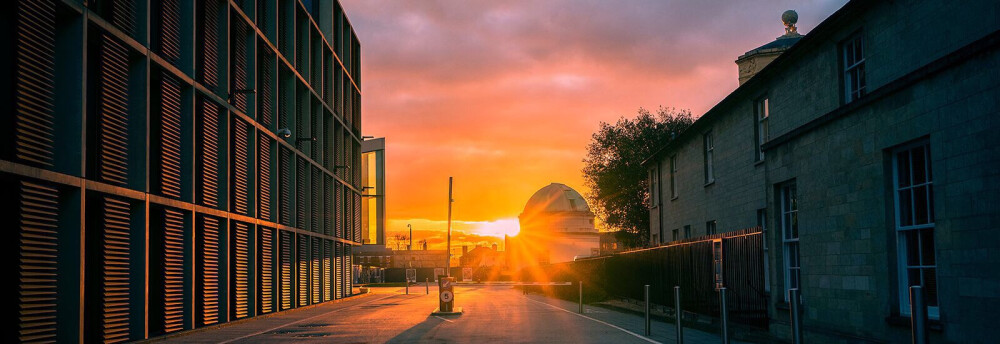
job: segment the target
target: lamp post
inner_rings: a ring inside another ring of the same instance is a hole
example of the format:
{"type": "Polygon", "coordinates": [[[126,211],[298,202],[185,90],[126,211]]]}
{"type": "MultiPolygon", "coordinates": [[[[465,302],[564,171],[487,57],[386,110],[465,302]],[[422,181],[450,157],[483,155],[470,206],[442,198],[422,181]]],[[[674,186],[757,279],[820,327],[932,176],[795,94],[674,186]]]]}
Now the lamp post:
{"type": "Polygon", "coordinates": [[[407,224],[407,226],[409,229],[409,240],[408,251],[411,250],[412,250],[412,226],[411,224],[407,224]]]}
{"type": "Polygon", "coordinates": [[[455,200],[452,198],[453,188],[453,177],[449,177],[448,208],[447,231],[448,229],[447,240],[447,253],[446,272],[446,276],[450,277],[450,270],[451,248],[451,232],[452,226],[451,222],[452,214],[452,204],[455,200]]]}

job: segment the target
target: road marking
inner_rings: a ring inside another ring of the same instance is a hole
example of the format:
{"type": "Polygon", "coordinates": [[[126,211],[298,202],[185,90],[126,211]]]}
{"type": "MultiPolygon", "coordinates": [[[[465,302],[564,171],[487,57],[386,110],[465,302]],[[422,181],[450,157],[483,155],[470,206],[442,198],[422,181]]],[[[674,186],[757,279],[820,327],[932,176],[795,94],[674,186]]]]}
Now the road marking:
{"type": "Polygon", "coordinates": [[[382,298],[376,299],[361,303],[341,308],[336,309],[331,311],[311,317],[299,320],[279,326],[266,330],[250,334],[244,336],[223,341],[219,342],[219,344],[229,343],[240,340],[259,335],[270,332],[292,325],[317,318],[328,315],[332,313],[341,311],[358,306],[365,304],[371,303],[377,301],[383,300],[396,295],[392,294],[382,298]]]}
{"type": "Polygon", "coordinates": [[[447,322],[451,323],[455,322],[454,321],[446,319],[442,317],[438,316],[434,316],[434,317],[447,322]]]}
{"type": "Polygon", "coordinates": [[[658,344],[663,344],[659,342],[640,335],[636,333],[630,331],[623,328],[609,323],[564,309],[547,303],[525,298],[529,301],[548,306],[561,311],[574,315],[597,322],[619,330],[629,334],[633,336],[651,343],[658,344]]]}

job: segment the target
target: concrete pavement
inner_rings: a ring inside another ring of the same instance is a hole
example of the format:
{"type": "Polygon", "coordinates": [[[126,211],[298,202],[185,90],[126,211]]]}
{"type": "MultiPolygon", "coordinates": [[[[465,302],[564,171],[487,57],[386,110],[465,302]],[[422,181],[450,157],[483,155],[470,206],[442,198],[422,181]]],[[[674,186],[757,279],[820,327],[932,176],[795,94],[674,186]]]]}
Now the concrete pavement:
{"type": "MultiPolygon", "coordinates": [[[[456,286],[456,306],[464,307],[465,315],[441,317],[429,315],[437,306],[437,287],[431,287],[430,295],[425,295],[424,286],[410,287],[411,295],[403,295],[403,288],[373,288],[371,294],[284,313],[207,330],[200,330],[164,339],[165,342],[190,343],[270,343],[293,342],[338,343],[501,343],[674,343],[673,324],[653,321],[651,338],[643,336],[643,317],[594,307],[585,307],[585,314],[578,314],[576,303],[535,295],[525,295],[509,286],[456,286]]],[[[685,343],[721,343],[717,335],[685,328],[685,343]]]]}

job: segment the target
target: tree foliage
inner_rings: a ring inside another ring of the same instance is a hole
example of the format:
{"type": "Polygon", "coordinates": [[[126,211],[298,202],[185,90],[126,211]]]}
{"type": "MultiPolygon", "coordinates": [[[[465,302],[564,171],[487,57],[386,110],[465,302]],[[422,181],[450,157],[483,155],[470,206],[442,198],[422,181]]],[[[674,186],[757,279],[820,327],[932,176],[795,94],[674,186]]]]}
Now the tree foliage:
{"type": "Polygon", "coordinates": [[[691,125],[693,121],[690,111],[660,107],[654,114],[641,107],[637,112],[637,116],[633,119],[622,117],[614,124],[602,122],[598,131],[592,135],[583,171],[586,185],[591,191],[586,195],[590,204],[601,221],[609,228],[618,232],[617,239],[627,247],[636,247],[648,242],[649,236],[650,218],[647,200],[649,199],[647,174],[642,162],[691,125]]]}

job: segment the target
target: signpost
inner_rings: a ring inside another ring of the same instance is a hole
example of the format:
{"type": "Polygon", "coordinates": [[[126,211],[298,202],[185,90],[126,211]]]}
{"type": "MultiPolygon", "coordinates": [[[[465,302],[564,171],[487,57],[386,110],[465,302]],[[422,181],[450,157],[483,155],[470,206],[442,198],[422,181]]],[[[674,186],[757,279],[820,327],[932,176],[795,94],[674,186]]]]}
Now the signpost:
{"type": "Polygon", "coordinates": [[[409,268],[411,269],[405,269],[406,281],[408,283],[416,283],[417,279],[416,274],[416,269],[409,268]]]}
{"type": "Polygon", "coordinates": [[[438,276],[439,290],[439,307],[431,315],[455,315],[462,314],[463,311],[461,307],[454,307],[454,302],[455,298],[454,289],[455,277],[448,277],[444,275],[438,276]]]}
{"type": "Polygon", "coordinates": [[[472,281],[473,270],[472,268],[464,267],[462,270],[462,280],[463,282],[467,282],[472,281]]]}

